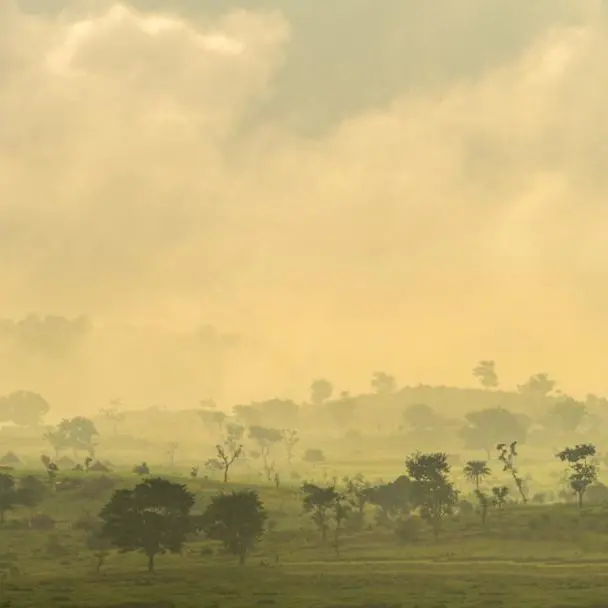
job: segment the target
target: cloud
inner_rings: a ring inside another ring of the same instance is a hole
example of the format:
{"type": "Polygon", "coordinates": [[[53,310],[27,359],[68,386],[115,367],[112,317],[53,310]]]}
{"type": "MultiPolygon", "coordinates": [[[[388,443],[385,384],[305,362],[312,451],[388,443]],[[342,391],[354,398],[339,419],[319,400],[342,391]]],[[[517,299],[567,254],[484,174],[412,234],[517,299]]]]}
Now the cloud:
{"type": "Polygon", "coordinates": [[[574,21],[548,25],[522,50],[470,78],[461,78],[438,89],[400,90],[357,112],[349,111],[320,137],[305,137],[271,114],[252,122],[252,114],[274,99],[294,42],[292,23],[280,12],[233,11],[214,18],[187,19],[175,12],[142,13],[121,4],[101,4],[90,11],[50,17],[27,15],[9,3],[0,15],[0,113],[11,118],[0,123],[0,280],[9,296],[0,312],[17,316],[33,310],[179,325],[203,321],[266,339],[275,359],[246,379],[258,391],[304,383],[307,376],[327,373],[343,384],[360,384],[375,367],[384,367],[408,381],[429,380],[463,381],[477,358],[495,356],[512,382],[546,367],[572,388],[601,385],[599,337],[608,334],[602,315],[608,296],[601,279],[607,260],[606,156],[608,91],[603,63],[607,41],[604,12],[589,1],[574,21]],[[291,362],[289,371],[272,368],[278,359],[291,362]]]}

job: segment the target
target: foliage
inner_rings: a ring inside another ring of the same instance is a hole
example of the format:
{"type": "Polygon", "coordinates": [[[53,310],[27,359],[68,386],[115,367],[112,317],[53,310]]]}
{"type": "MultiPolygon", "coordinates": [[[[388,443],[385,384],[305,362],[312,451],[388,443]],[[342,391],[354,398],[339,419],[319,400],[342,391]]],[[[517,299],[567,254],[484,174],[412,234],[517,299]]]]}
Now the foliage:
{"type": "Polygon", "coordinates": [[[13,508],[19,503],[17,487],[14,479],[12,475],[4,473],[0,473],[0,523],[4,523],[5,519],[5,513],[13,508]]]}
{"type": "Polygon", "coordinates": [[[329,399],[330,399],[333,393],[333,386],[327,379],[316,379],[311,383],[310,392],[310,397],[312,405],[320,405],[329,399]]]}
{"type": "Polygon", "coordinates": [[[132,489],[123,489],[115,491],[111,499],[103,508],[99,516],[104,523],[100,532],[101,536],[107,539],[122,552],[142,551],[148,557],[148,570],[153,571],[155,557],[166,552],[180,553],[187,536],[193,529],[193,521],[190,512],[195,502],[195,496],[187,490],[186,486],[158,478],[144,480],[132,489]]]}
{"type": "Polygon", "coordinates": [[[368,502],[377,507],[376,520],[379,525],[387,527],[393,527],[396,523],[409,513],[413,506],[412,483],[410,479],[406,476],[402,475],[395,480],[385,484],[381,484],[371,487],[367,493],[368,502]]]}
{"type": "Polygon", "coordinates": [[[473,374],[479,381],[483,387],[487,389],[498,387],[498,377],[495,368],[495,362],[492,360],[481,360],[473,370],[473,374]]]}
{"type": "Polygon", "coordinates": [[[0,422],[12,422],[20,426],[35,426],[39,425],[42,419],[50,410],[50,405],[42,396],[37,393],[29,391],[21,390],[9,394],[0,398],[0,422]]]}
{"type": "Polygon", "coordinates": [[[546,396],[554,390],[557,384],[555,381],[549,378],[548,374],[544,373],[537,373],[529,378],[524,384],[518,386],[518,390],[521,394],[534,395],[542,397],[546,396]]]}
{"type": "Polygon", "coordinates": [[[348,503],[348,498],[345,494],[338,492],[335,486],[325,487],[321,487],[313,484],[305,483],[302,485],[303,499],[303,506],[304,512],[310,515],[311,519],[320,532],[323,542],[326,542],[332,520],[334,524],[333,546],[338,556],[339,555],[340,545],[340,535],[344,522],[347,518],[351,510],[351,506],[348,503]]]}
{"type": "Polygon", "coordinates": [[[525,492],[524,481],[519,475],[516,465],[516,459],[518,455],[517,450],[517,441],[514,441],[509,444],[499,443],[496,447],[499,459],[503,464],[503,470],[511,475],[515,483],[524,504],[527,504],[527,497],[525,492]]]}
{"type": "Polygon", "coordinates": [[[487,465],[487,461],[477,460],[471,460],[466,463],[463,471],[467,479],[475,483],[476,491],[479,491],[480,487],[480,483],[483,478],[488,477],[491,473],[491,469],[487,465]]]}
{"type": "Polygon", "coordinates": [[[373,373],[371,383],[371,387],[374,393],[380,395],[389,395],[395,393],[397,388],[397,383],[395,377],[379,370],[373,373]]]}
{"type": "Polygon", "coordinates": [[[63,419],[55,429],[49,429],[45,436],[57,453],[66,448],[70,448],[75,452],[79,450],[84,450],[88,452],[90,457],[94,457],[95,453],[95,445],[92,440],[98,435],[97,430],[93,421],[88,418],[79,416],[68,419],[63,419]]]}
{"type": "Polygon", "coordinates": [[[242,491],[229,494],[220,494],[212,498],[203,515],[201,521],[202,528],[210,539],[221,541],[226,549],[234,555],[238,556],[240,564],[244,564],[249,553],[264,533],[264,527],[268,516],[257,492],[253,491],[242,491]]]}
{"type": "Polygon", "coordinates": [[[297,430],[289,429],[283,430],[283,440],[287,454],[288,464],[292,465],[293,457],[293,452],[295,447],[300,440],[297,430]]]}
{"type": "Polygon", "coordinates": [[[597,480],[598,472],[598,467],[596,463],[590,460],[596,455],[596,447],[592,444],[577,444],[572,448],[566,447],[556,455],[562,462],[567,462],[569,470],[569,478],[570,486],[577,497],[579,508],[583,506],[583,497],[588,488],[597,480]]]}
{"type": "Polygon", "coordinates": [[[283,435],[281,431],[276,429],[259,426],[252,426],[249,430],[249,438],[257,443],[263,463],[264,472],[268,481],[272,480],[274,472],[274,463],[269,460],[272,446],[282,441],[283,435]]]}
{"type": "Polygon", "coordinates": [[[414,506],[419,509],[421,518],[430,524],[436,537],[438,536],[443,518],[452,513],[458,498],[458,493],[455,489],[453,484],[448,478],[450,467],[445,453],[424,453],[418,452],[406,459],[406,467],[407,473],[412,482],[412,498],[414,506]]]}
{"type": "Polygon", "coordinates": [[[236,460],[241,456],[243,449],[241,442],[244,433],[244,429],[241,425],[231,424],[227,426],[227,433],[223,444],[217,444],[216,449],[218,458],[209,460],[206,464],[207,468],[221,470],[223,471],[224,484],[228,482],[229,470],[236,460]]]}
{"type": "Polygon", "coordinates": [[[310,448],[305,450],[303,457],[304,462],[312,464],[313,466],[321,463],[325,462],[325,455],[321,449],[314,448],[310,448]]]}
{"type": "Polygon", "coordinates": [[[489,460],[491,451],[505,436],[512,437],[521,443],[525,442],[526,436],[526,429],[521,420],[511,412],[503,408],[488,408],[482,410],[470,412],[465,415],[466,425],[461,429],[460,434],[467,449],[484,449],[489,460]]]}
{"type": "Polygon", "coordinates": [[[547,428],[563,433],[571,433],[576,431],[580,426],[587,415],[587,408],[584,404],[570,397],[566,397],[553,405],[549,410],[543,420],[543,425],[547,428]]]}

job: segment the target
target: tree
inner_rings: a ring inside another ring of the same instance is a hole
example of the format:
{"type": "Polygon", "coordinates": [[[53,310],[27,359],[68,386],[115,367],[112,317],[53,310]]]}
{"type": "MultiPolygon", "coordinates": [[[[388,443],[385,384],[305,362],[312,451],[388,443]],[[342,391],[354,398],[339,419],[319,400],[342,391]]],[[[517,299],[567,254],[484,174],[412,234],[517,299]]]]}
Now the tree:
{"type": "Polygon", "coordinates": [[[523,384],[518,386],[518,391],[522,394],[536,395],[542,397],[546,396],[555,389],[557,383],[553,380],[549,378],[548,374],[544,373],[539,373],[532,376],[523,384]]]}
{"type": "Polygon", "coordinates": [[[425,404],[412,404],[407,406],[403,414],[404,422],[411,428],[416,431],[434,431],[440,426],[441,420],[437,413],[429,406],[425,404]]]}
{"type": "Polygon", "coordinates": [[[498,487],[493,487],[492,490],[493,499],[492,500],[494,505],[500,510],[502,510],[507,500],[509,492],[509,488],[505,486],[498,487]]]}
{"type": "Polygon", "coordinates": [[[580,426],[587,414],[586,405],[570,397],[566,397],[553,405],[549,410],[543,421],[544,426],[562,433],[571,433],[576,431],[580,426]]]}
{"type": "Polygon", "coordinates": [[[391,527],[409,513],[413,505],[412,494],[412,482],[407,476],[403,475],[391,482],[374,486],[369,491],[369,502],[378,508],[376,516],[377,523],[382,526],[391,527]]]}
{"type": "Polygon", "coordinates": [[[173,469],[175,462],[175,456],[180,444],[177,442],[169,442],[167,445],[167,449],[166,451],[169,462],[170,468],[173,469]]]}
{"type": "Polygon", "coordinates": [[[370,497],[371,486],[360,473],[352,477],[345,477],[343,481],[346,487],[345,494],[352,509],[354,514],[354,525],[359,530],[363,528],[364,522],[365,507],[369,501],[370,497]]]}
{"type": "Polygon", "coordinates": [[[504,408],[488,408],[482,410],[470,412],[465,415],[466,425],[460,429],[460,434],[467,449],[482,449],[486,452],[487,460],[490,459],[491,452],[497,444],[507,435],[522,443],[525,441],[527,433],[524,424],[513,414],[504,408]]]}
{"type": "Polygon", "coordinates": [[[473,370],[473,374],[480,382],[483,387],[487,389],[496,388],[498,385],[498,377],[495,368],[495,362],[492,360],[481,360],[473,370]]]}
{"type": "Polygon", "coordinates": [[[100,514],[103,525],[100,532],[101,537],[107,539],[121,552],[141,551],[148,557],[148,572],[154,571],[154,561],[156,556],[167,552],[176,553],[180,552],[188,534],[194,530],[194,524],[190,512],[195,503],[195,496],[187,490],[186,486],[158,478],[152,478],[139,483],[132,489],[124,489],[115,491],[109,502],[104,506],[100,514]]]}
{"type": "Polygon", "coordinates": [[[568,463],[568,476],[571,487],[578,499],[578,507],[582,508],[584,495],[588,487],[592,485],[597,479],[598,473],[598,468],[597,464],[589,459],[596,455],[596,447],[592,444],[577,444],[573,448],[567,447],[556,455],[561,461],[568,463]]]}
{"type": "Polygon", "coordinates": [[[499,460],[503,463],[503,470],[510,473],[517,487],[524,504],[528,503],[524,488],[524,480],[519,475],[516,467],[517,449],[517,441],[514,441],[509,444],[501,443],[496,446],[499,460]]]}
{"type": "Polygon", "coordinates": [[[379,370],[373,373],[371,383],[371,387],[374,392],[379,395],[386,395],[393,394],[397,388],[397,383],[395,377],[379,370]]]}
{"type": "MultiPolygon", "coordinates": [[[[224,412],[212,409],[208,402],[203,402],[208,406],[196,412],[201,419],[205,427],[212,432],[222,433],[227,416],[224,412]]],[[[212,407],[216,407],[214,403],[212,407]]]]}
{"type": "Polygon", "coordinates": [[[259,448],[261,457],[263,462],[264,471],[268,481],[271,481],[274,471],[274,463],[270,463],[270,453],[272,446],[278,443],[283,439],[283,435],[281,431],[275,429],[258,426],[252,426],[249,430],[249,438],[256,442],[259,448]]]}
{"type": "Polygon", "coordinates": [[[453,484],[448,478],[450,467],[447,461],[447,453],[424,453],[418,452],[406,459],[406,467],[407,473],[412,482],[412,496],[415,506],[419,509],[421,518],[430,524],[436,538],[438,537],[443,517],[452,513],[458,498],[458,493],[455,489],[453,484]]]}
{"type": "Polygon", "coordinates": [[[303,508],[305,513],[309,514],[313,522],[316,526],[321,534],[323,542],[326,542],[331,520],[334,519],[336,526],[336,534],[334,540],[336,547],[339,542],[339,532],[343,521],[347,514],[346,508],[344,504],[346,497],[336,490],[335,486],[326,487],[322,487],[307,483],[304,483],[302,487],[303,497],[303,508]]]}
{"type": "MultiPolygon", "coordinates": [[[[99,412],[112,426],[112,432],[115,437],[118,435],[118,425],[125,420],[125,414],[114,407],[110,408],[100,408],[99,412]]],[[[114,399],[110,402],[113,404],[121,404],[120,400],[114,399]]]]}
{"type": "Polygon", "coordinates": [[[15,507],[18,503],[18,493],[14,478],[10,474],[0,473],[0,523],[4,523],[5,519],[5,513],[15,507]]]}
{"type": "Polygon", "coordinates": [[[330,399],[333,393],[333,386],[327,379],[316,379],[311,384],[310,391],[311,395],[310,399],[312,404],[317,406],[322,404],[329,399],[330,399]]]}
{"type": "Polygon", "coordinates": [[[239,558],[239,564],[245,564],[247,556],[264,533],[265,523],[268,517],[264,507],[256,491],[241,491],[228,494],[220,494],[212,498],[202,517],[202,528],[210,539],[221,541],[226,549],[239,558]]]}
{"type": "Polygon", "coordinates": [[[56,428],[48,431],[45,436],[53,446],[57,452],[61,449],[69,447],[73,450],[75,457],[78,450],[84,450],[88,452],[91,457],[95,457],[95,445],[93,440],[98,434],[94,422],[87,417],[77,416],[70,419],[63,419],[56,428]]]}
{"type": "Polygon", "coordinates": [[[283,430],[283,441],[286,449],[287,455],[288,464],[291,465],[293,460],[293,451],[296,445],[300,440],[297,430],[289,429],[283,430]]]}
{"type": "Polygon", "coordinates": [[[477,493],[480,488],[480,483],[482,479],[490,475],[491,471],[486,461],[476,460],[472,460],[467,462],[464,468],[464,473],[467,479],[475,483],[477,493]]]}
{"type": "Polygon", "coordinates": [[[38,426],[41,422],[42,418],[50,411],[50,405],[40,394],[29,391],[21,390],[9,394],[0,398],[0,421],[11,421],[19,426],[38,426]]]}
{"type": "Polygon", "coordinates": [[[325,455],[321,449],[314,448],[310,448],[305,451],[303,457],[303,461],[313,465],[313,467],[321,463],[325,462],[325,455]]]}
{"type": "Polygon", "coordinates": [[[243,446],[240,442],[244,433],[244,428],[239,425],[232,424],[227,426],[227,434],[223,444],[217,444],[216,449],[218,458],[207,461],[207,467],[211,466],[223,471],[224,484],[228,482],[229,471],[234,462],[241,456],[243,450],[243,446]]]}

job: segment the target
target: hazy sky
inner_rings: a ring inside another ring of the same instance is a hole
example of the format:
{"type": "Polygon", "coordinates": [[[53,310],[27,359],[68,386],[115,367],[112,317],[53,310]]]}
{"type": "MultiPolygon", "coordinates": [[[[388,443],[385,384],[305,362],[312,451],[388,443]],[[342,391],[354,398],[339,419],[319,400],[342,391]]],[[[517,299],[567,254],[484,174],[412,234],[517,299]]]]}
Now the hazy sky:
{"type": "Polygon", "coordinates": [[[264,340],[283,366],[240,373],[239,386],[225,389],[234,398],[306,388],[309,378],[325,374],[345,386],[364,389],[374,368],[395,373],[404,382],[470,382],[470,370],[479,358],[495,358],[508,385],[538,371],[550,371],[568,391],[608,391],[602,354],[608,334],[608,71],[608,6],[600,0],[467,0],[442,2],[382,0],[239,0],[219,2],[163,0],[126,4],[78,0],[5,0],[0,3],[0,191],[0,316],[19,317],[31,311],[90,316],[101,323],[124,321],[186,328],[202,322],[264,340]]]}

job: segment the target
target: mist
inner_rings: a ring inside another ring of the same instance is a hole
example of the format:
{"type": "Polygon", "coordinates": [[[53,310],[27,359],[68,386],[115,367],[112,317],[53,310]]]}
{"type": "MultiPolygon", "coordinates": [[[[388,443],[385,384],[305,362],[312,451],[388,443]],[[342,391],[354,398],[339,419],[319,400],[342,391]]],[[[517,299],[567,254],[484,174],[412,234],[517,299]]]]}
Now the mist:
{"type": "Polygon", "coordinates": [[[0,317],[18,320],[32,313],[91,318],[92,326],[67,352],[41,355],[11,343],[4,346],[0,392],[26,388],[43,391],[59,410],[85,412],[117,395],[137,404],[166,403],[169,408],[212,396],[225,405],[274,395],[293,398],[306,394],[311,379],[323,375],[343,389],[364,390],[374,369],[388,370],[405,383],[472,384],[471,366],[483,356],[498,360],[505,385],[514,385],[535,372],[550,371],[566,392],[606,391],[601,347],[608,336],[606,273],[607,266],[608,182],[605,172],[608,100],[606,7],[595,1],[521,3],[500,0],[484,11],[474,0],[437,9],[437,4],[360,2],[349,14],[343,1],[331,12],[319,1],[299,10],[292,3],[228,2],[224,13],[209,9],[210,3],[162,2],[162,9],[143,11],[128,4],[97,2],[40,2],[3,2],[0,8],[0,283],[0,317]],[[200,327],[231,337],[219,350],[200,341],[200,327]]]}

